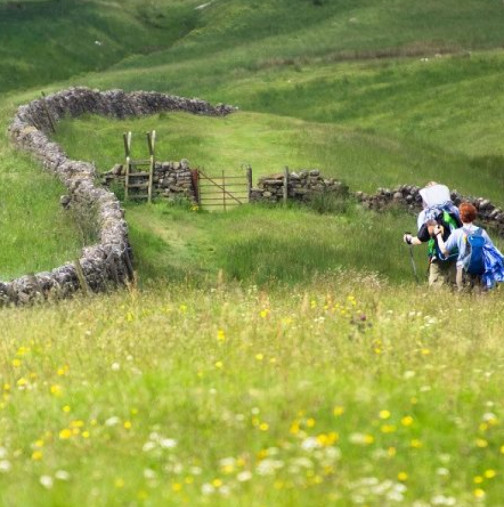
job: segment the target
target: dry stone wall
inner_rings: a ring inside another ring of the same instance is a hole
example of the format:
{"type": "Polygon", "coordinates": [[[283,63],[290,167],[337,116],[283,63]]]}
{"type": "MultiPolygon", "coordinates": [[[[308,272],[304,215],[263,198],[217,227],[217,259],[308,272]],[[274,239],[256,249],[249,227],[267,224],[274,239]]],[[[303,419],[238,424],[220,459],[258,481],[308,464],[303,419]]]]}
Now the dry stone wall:
{"type": "Polygon", "coordinates": [[[93,164],[70,159],[59,145],[48,138],[56,123],[65,117],[76,117],[85,113],[89,113],[118,118],[153,114],[164,111],[184,111],[196,114],[219,116],[226,115],[234,111],[234,107],[223,105],[213,106],[203,100],[183,98],[155,92],[135,92],[127,93],[121,90],[102,91],[79,87],[62,91],[19,107],[9,129],[11,139],[18,148],[29,152],[42,163],[45,168],[55,174],[67,188],[68,194],[62,200],[62,204],[73,207],[83,220],[90,220],[90,207],[95,209],[95,225],[98,232],[98,243],[84,248],[78,262],[69,262],[52,270],[18,278],[9,282],[0,282],[0,304],[21,304],[53,297],[65,297],[82,288],[97,291],[103,290],[112,285],[123,284],[132,278],[131,251],[128,236],[128,228],[120,203],[114,194],[105,188],[96,185],[97,173],[93,164]]]}
{"type": "Polygon", "coordinates": [[[318,169],[313,169],[309,170],[301,170],[296,172],[280,173],[264,177],[259,180],[257,187],[251,190],[250,199],[251,202],[270,202],[274,203],[282,201],[284,198],[285,180],[287,179],[287,199],[296,201],[307,202],[317,195],[330,193],[343,196],[348,194],[348,186],[339,180],[332,178],[324,178],[318,169]]]}
{"type": "MultiPolygon", "coordinates": [[[[421,187],[410,185],[401,185],[392,189],[386,188],[379,188],[376,194],[371,195],[361,192],[356,192],[356,197],[366,208],[378,211],[383,211],[393,206],[399,206],[404,207],[413,212],[418,212],[422,210],[422,199],[420,193],[421,187]]],[[[499,236],[504,237],[504,210],[492,204],[490,200],[482,197],[465,196],[455,190],[451,192],[451,199],[457,207],[461,202],[469,202],[473,204],[478,211],[478,221],[493,228],[499,236]]]]}
{"type": "MultiPolygon", "coordinates": [[[[156,162],[154,167],[153,182],[153,196],[166,198],[172,200],[183,198],[195,203],[197,202],[197,195],[192,176],[192,171],[186,158],[179,161],[156,162]]],[[[112,169],[102,175],[103,184],[110,188],[116,185],[123,189],[126,169],[125,165],[120,164],[116,164],[112,169]]],[[[130,183],[141,183],[139,178],[137,182],[134,177],[130,177],[130,183]]],[[[145,175],[149,174],[146,171],[145,175]]]]}

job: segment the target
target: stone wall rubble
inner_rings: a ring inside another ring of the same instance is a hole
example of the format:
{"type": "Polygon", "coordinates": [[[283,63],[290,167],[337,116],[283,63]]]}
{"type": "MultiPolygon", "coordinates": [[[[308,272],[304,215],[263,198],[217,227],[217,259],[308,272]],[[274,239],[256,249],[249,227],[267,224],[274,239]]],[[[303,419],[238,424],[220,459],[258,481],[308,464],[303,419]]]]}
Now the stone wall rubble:
{"type": "MultiPolygon", "coordinates": [[[[422,199],[419,193],[422,187],[411,185],[401,185],[391,189],[387,188],[379,188],[376,194],[367,194],[363,192],[356,192],[355,196],[366,208],[378,211],[383,211],[389,209],[394,206],[400,206],[416,213],[422,210],[422,199]]],[[[504,237],[504,210],[495,206],[490,200],[482,197],[465,196],[461,194],[456,190],[451,191],[451,199],[457,207],[461,202],[469,202],[473,204],[478,211],[478,222],[491,227],[500,236],[504,237]]]]}
{"type": "Polygon", "coordinates": [[[98,243],[84,248],[78,261],[68,263],[52,270],[18,278],[9,282],[0,282],[0,304],[21,304],[53,297],[65,297],[80,289],[96,291],[104,290],[111,285],[122,285],[132,278],[131,251],[128,236],[128,227],[124,217],[124,212],[116,196],[107,189],[96,185],[97,173],[93,164],[70,159],[59,145],[48,138],[56,123],[67,116],[76,117],[85,113],[89,113],[118,118],[153,114],[166,111],[184,111],[197,114],[220,116],[233,112],[235,108],[224,105],[213,106],[203,100],[183,98],[155,92],[125,92],[121,90],[102,91],[79,87],[62,91],[20,106],[9,128],[10,137],[17,147],[32,154],[48,170],[56,175],[67,188],[68,195],[62,198],[62,205],[73,207],[82,220],[90,220],[90,207],[96,210],[94,219],[98,237],[98,243]]]}
{"type": "Polygon", "coordinates": [[[324,178],[318,169],[314,169],[308,170],[304,169],[296,172],[280,173],[264,177],[259,180],[257,187],[251,189],[250,198],[250,202],[270,202],[274,203],[283,201],[284,195],[285,180],[287,176],[287,199],[296,201],[307,202],[317,195],[330,193],[343,196],[348,194],[348,186],[339,180],[332,178],[324,178]]]}

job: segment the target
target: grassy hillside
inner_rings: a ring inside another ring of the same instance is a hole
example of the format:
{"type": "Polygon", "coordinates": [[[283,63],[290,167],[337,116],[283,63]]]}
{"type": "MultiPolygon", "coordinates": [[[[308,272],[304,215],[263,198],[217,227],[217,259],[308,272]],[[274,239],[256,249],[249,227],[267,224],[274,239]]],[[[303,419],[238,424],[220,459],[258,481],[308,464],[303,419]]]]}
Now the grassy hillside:
{"type": "Polygon", "coordinates": [[[120,2],[112,2],[65,0],[42,0],[38,1],[0,1],[0,58],[2,69],[0,76],[0,91],[39,86],[86,72],[103,70],[130,54],[143,54],[168,47],[195,27],[197,12],[193,7],[198,3],[189,1],[151,2],[147,4],[136,0],[127,0],[120,2]]]}
{"type": "Polygon", "coordinates": [[[71,215],[63,211],[58,199],[66,190],[52,175],[46,173],[28,156],[15,151],[8,140],[6,130],[10,117],[14,112],[13,108],[6,106],[4,102],[0,102],[0,215],[1,219],[0,236],[0,280],[5,280],[25,274],[46,270],[50,270],[66,261],[79,258],[81,247],[93,241],[71,215]]]}
{"type": "MultiPolygon", "coordinates": [[[[408,248],[400,240],[403,230],[413,228],[414,218],[401,212],[379,215],[363,211],[351,201],[332,202],[334,213],[318,214],[314,208],[241,207],[227,214],[208,214],[161,202],[149,206],[128,204],[126,211],[141,284],[124,291],[31,308],[3,309],[0,355],[0,505],[274,505],[388,505],[501,505],[504,443],[502,392],[502,287],[479,298],[414,285],[408,248]]],[[[406,1],[246,0],[121,2],[75,1],[0,2],[0,91],[5,92],[0,99],[0,276],[4,277],[50,267],[77,256],[80,245],[89,241],[59,208],[58,197],[64,190],[28,157],[11,149],[5,131],[16,106],[53,89],[79,84],[104,88],[153,89],[239,105],[241,112],[221,119],[168,114],[121,122],[92,117],[61,123],[56,136],[71,156],[95,161],[103,171],[122,160],[121,132],[158,130],[160,159],[187,159],[211,172],[251,163],[256,177],[279,169],[317,166],[326,174],[342,178],[355,190],[438,179],[468,194],[484,195],[503,205],[502,101],[502,3],[489,0],[406,1]]],[[[422,248],[414,251],[419,273],[427,266],[422,248]]]]}
{"type": "MultiPolygon", "coordinates": [[[[237,168],[244,162],[252,163],[257,175],[285,166],[319,166],[324,172],[344,178],[353,188],[372,191],[378,186],[409,182],[419,184],[437,178],[467,194],[485,195],[499,203],[503,190],[500,104],[502,100],[499,75],[503,61],[499,51],[460,56],[460,51],[498,47],[502,37],[500,29],[504,8],[494,2],[425,2],[413,5],[403,0],[392,2],[336,2],[304,0],[267,2],[217,1],[207,5],[191,1],[142,3],[131,0],[123,4],[86,2],[38,2],[2,3],[0,38],[5,37],[0,56],[4,68],[2,89],[36,86],[35,91],[20,95],[13,92],[3,100],[2,115],[5,127],[16,104],[38,96],[41,84],[73,74],[70,81],[44,86],[47,91],[76,83],[105,88],[154,89],[237,104],[248,113],[215,126],[202,119],[184,119],[171,115],[162,120],[138,122],[139,129],[158,127],[169,146],[166,159],[184,157],[211,170],[223,166],[237,168]],[[419,55],[413,60],[384,59],[347,62],[347,58],[389,54],[419,55]],[[454,51],[458,56],[431,59],[436,52],[454,51]],[[113,71],[101,71],[121,59],[113,71]],[[74,75],[99,68],[100,73],[74,75]],[[429,61],[420,61],[422,54],[429,55],[429,61]]],[[[123,157],[116,141],[117,131],[100,120],[66,128],[97,140],[97,132],[108,144],[76,146],[75,152],[109,166],[110,161],[123,157]]],[[[21,167],[23,162],[10,150],[0,160],[3,165],[21,167]]],[[[33,269],[22,262],[6,274],[33,269]]],[[[24,229],[21,212],[18,225],[11,217],[12,228],[24,229]]],[[[56,255],[65,258],[66,249],[56,255]]]]}

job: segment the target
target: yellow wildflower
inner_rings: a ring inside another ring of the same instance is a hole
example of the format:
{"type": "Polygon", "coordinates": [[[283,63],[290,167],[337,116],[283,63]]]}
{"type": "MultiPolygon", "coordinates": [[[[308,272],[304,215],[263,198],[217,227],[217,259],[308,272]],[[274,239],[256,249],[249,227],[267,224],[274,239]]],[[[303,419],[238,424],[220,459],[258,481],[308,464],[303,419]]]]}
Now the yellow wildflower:
{"type": "Polygon", "coordinates": [[[267,308],[260,311],[260,316],[261,318],[265,318],[269,316],[270,310],[267,308]]]}
{"type": "Polygon", "coordinates": [[[220,329],[219,329],[217,333],[217,339],[219,342],[223,342],[227,339],[226,338],[224,330],[220,329]]]}
{"type": "Polygon", "coordinates": [[[63,440],[71,438],[72,434],[72,432],[70,429],[66,428],[59,432],[59,438],[63,440]]]}
{"type": "Polygon", "coordinates": [[[381,431],[384,433],[392,433],[396,431],[396,427],[397,426],[388,424],[386,425],[382,425],[381,427],[381,431]]]}
{"type": "Polygon", "coordinates": [[[57,375],[59,376],[63,376],[67,374],[69,370],[69,369],[68,365],[64,365],[64,366],[57,369],[57,375]]]}
{"type": "Polygon", "coordinates": [[[340,406],[335,406],[333,410],[333,415],[338,417],[339,416],[343,415],[344,411],[345,411],[344,407],[340,406]]]}
{"type": "Polygon", "coordinates": [[[390,418],[391,414],[389,410],[381,410],[379,413],[379,418],[382,419],[386,419],[390,418]]]}
{"type": "MultiPolygon", "coordinates": [[[[293,421],[291,424],[289,432],[294,435],[298,434],[300,430],[299,422],[297,421],[293,421]]],[[[504,449],[504,446],[503,447],[504,449]]]]}
{"type": "Polygon", "coordinates": [[[483,498],[485,495],[485,491],[483,489],[479,488],[476,488],[473,493],[476,498],[483,498]]]}
{"type": "Polygon", "coordinates": [[[406,472],[402,471],[403,472],[399,472],[397,477],[399,481],[403,482],[408,480],[408,474],[406,472]]]}
{"type": "Polygon", "coordinates": [[[38,450],[35,450],[32,454],[31,459],[35,461],[39,461],[43,458],[43,454],[42,451],[38,450]]]}
{"type": "Polygon", "coordinates": [[[401,420],[401,424],[406,427],[408,427],[412,425],[414,420],[412,419],[414,418],[408,415],[409,416],[404,416],[401,420]]]}
{"type": "Polygon", "coordinates": [[[488,443],[487,440],[481,438],[477,438],[475,443],[478,448],[484,448],[488,447],[488,443]]]}
{"type": "Polygon", "coordinates": [[[21,356],[22,356],[28,353],[31,350],[27,347],[23,346],[20,346],[18,350],[16,354],[16,355],[21,356]]]}
{"type": "Polygon", "coordinates": [[[368,445],[373,443],[375,439],[374,438],[372,435],[368,434],[367,433],[364,437],[364,443],[368,445]]]}

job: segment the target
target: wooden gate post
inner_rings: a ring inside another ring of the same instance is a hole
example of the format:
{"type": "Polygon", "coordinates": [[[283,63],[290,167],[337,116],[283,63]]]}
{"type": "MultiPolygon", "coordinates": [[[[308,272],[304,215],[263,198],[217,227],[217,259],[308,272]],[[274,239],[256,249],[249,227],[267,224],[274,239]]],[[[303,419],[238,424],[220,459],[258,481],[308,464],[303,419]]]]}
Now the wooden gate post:
{"type": "Polygon", "coordinates": [[[248,201],[250,202],[252,190],[253,183],[252,178],[252,169],[250,165],[249,165],[246,170],[247,185],[248,201]]]}
{"type": "Polygon", "coordinates": [[[286,204],[288,199],[288,192],[289,174],[289,170],[287,166],[284,169],[284,177],[283,196],[283,200],[284,204],[286,204]]]}
{"type": "Polygon", "coordinates": [[[193,190],[193,194],[197,205],[200,206],[201,204],[200,194],[199,189],[199,170],[197,169],[192,169],[191,172],[191,177],[193,190]]]}
{"type": "Polygon", "coordinates": [[[226,191],[225,178],[225,174],[223,169],[222,174],[222,178],[223,196],[223,206],[225,212],[226,210],[226,191]]]}

